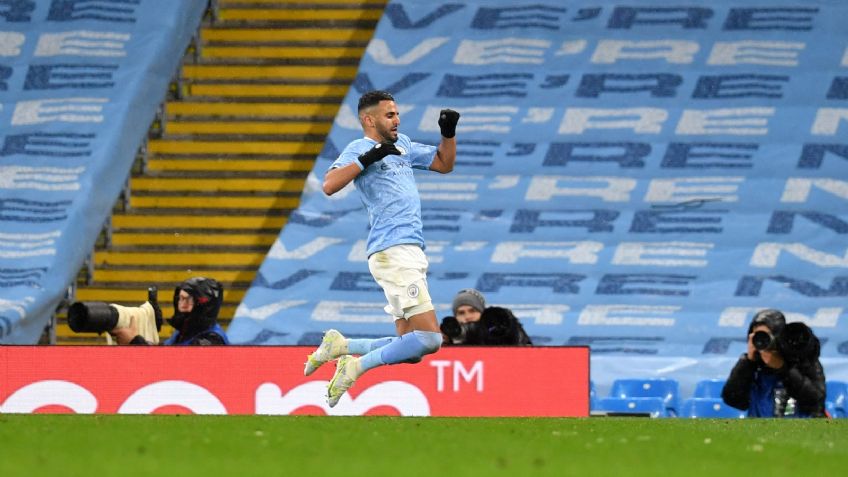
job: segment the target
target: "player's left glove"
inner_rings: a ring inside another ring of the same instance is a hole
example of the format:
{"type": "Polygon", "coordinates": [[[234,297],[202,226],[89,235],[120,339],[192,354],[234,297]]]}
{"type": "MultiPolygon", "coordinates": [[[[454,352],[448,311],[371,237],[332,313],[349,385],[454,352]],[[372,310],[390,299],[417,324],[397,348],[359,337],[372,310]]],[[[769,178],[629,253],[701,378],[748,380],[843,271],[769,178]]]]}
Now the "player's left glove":
{"type": "Polygon", "coordinates": [[[454,138],[456,131],[456,127],[461,114],[451,109],[443,109],[440,113],[438,121],[438,124],[441,130],[441,135],[446,138],[454,138]]]}

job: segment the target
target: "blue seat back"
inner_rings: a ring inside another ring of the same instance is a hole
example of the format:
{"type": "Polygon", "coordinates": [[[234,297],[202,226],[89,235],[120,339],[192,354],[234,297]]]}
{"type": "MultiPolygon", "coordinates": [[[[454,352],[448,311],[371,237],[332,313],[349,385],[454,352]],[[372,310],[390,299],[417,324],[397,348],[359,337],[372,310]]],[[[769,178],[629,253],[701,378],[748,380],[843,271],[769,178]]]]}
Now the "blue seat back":
{"type": "Polygon", "coordinates": [[[598,410],[613,414],[617,413],[637,415],[642,414],[655,418],[662,417],[670,417],[667,412],[663,399],[658,397],[631,397],[627,398],[611,397],[606,397],[598,400],[598,410]]]}
{"type": "Polygon", "coordinates": [[[724,403],[722,399],[718,398],[691,398],[685,400],[681,407],[681,417],[692,418],[743,418],[747,415],[746,411],[734,408],[724,403]]]}
{"type": "Polygon", "coordinates": [[[697,383],[692,396],[694,398],[721,398],[722,390],[727,380],[723,379],[709,379],[707,380],[702,380],[697,383]]]}
{"type": "Polygon", "coordinates": [[[834,411],[831,413],[833,417],[843,418],[848,416],[848,394],[848,383],[841,381],[826,381],[826,387],[827,391],[826,396],[826,402],[831,403],[834,411]]]}
{"type": "Polygon", "coordinates": [[[617,379],[613,383],[610,393],[610,397],[622,398],[649,397],[656,397],[662,399],[668,414],[673,416],[678,414],[679,386],[677,380],[665,379],[617,379]]]}

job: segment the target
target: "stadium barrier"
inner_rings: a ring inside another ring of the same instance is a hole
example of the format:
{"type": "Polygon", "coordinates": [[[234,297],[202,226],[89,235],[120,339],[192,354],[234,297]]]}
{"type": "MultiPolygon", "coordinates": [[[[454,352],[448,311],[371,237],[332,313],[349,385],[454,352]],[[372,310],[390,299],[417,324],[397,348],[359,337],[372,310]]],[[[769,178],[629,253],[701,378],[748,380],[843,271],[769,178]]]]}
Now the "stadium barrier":
{"type": "Polygon", "coordinates": [[[302,365],[311,347],[53,347],[7,346],[0,350],[0,413],[161,414],[249,414],[286,415],[293,414],[439,416],[497,416],[584,417],[589,415],[589,351],[588,347],[498,348],[459,347],[447,348],[417,364],[378,368],[363,376],[334,409],[326,405],[326,386],[336,366],[328,364],[309,377],[303,377],[302,365]]]}

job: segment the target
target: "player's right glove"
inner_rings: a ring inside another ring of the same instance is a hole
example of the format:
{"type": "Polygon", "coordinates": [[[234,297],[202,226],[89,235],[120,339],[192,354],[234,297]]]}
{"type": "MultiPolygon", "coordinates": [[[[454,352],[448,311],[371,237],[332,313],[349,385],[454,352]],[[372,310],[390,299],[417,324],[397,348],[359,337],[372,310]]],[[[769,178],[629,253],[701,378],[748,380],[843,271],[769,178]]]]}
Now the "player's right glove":
{"type": "Polygon", "coordinates": [[[358,160],[362,165],[364,170],[366,169],[372,164],[381,160],[389,155],[401,155],[401,153],[392,142],[383,142],[375,145],[373,148],[359,156],[358,160]]]}

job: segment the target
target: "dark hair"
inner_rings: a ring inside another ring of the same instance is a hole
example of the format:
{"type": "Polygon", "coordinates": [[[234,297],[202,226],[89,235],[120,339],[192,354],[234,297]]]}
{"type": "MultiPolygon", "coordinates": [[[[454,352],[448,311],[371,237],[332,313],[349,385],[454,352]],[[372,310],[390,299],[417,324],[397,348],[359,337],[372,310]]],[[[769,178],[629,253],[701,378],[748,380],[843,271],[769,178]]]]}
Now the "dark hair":
{"type": "Polygon", "coordinates": [[[358,112],[360,112],[364,109],[377,105],[382,101],[394,101],[393,96],[388,92],[379,90],[375,90],[364,93],[360,98],[358,104],[358,112]]]}

